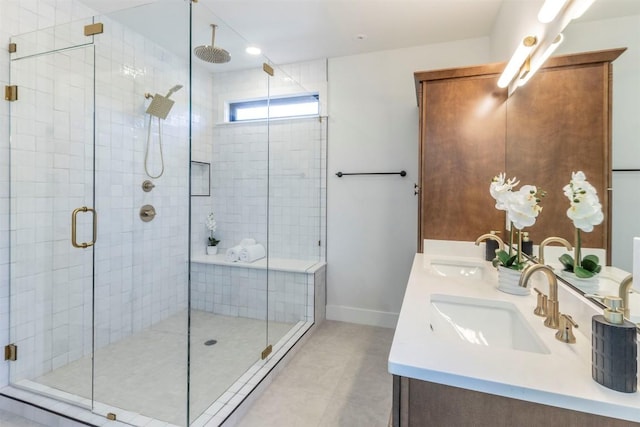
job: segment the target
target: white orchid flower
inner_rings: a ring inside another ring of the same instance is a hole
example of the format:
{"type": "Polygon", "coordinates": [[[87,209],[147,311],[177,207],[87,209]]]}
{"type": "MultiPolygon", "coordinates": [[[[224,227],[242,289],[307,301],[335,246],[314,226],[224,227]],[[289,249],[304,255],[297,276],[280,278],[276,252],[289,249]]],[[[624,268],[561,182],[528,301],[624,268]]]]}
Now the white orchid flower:
{"type": "Polygon", "coordinates": [[[580,197],[571,202],[571,205],[567,211],[567,215],[573,222],[575,227],[587,232],[591,232],[595,225],[602,223],[604,219],[604,215],[602,211],[602,207],[596,195],[589,195],[586,197],[580,197]]]}
{"type": "Polygon", "coordinates": [[[538,191],[535,186],[527,185],[523,185],[520,190],[511,193],[507,200],[507,216],[509,221],[512,222],[514,227],[520,230],[526,227],[529,227],[535,224],[537,217],[543,208],[537,204],[540,202],[537,196],[538,191]]]}
{"type": "Polygon", "coordinates": [[[215,232],[217,228],[217,224],[213,212],[210,212],[207,217],[206,224],[206,225],[212,236],[213,236],[214,231],[215,232]]]}
{"type": "Polygon", "coordinates": [[[602,211],[602,206],[597,195],[597,190],[586,180],[586,176],[582,171],[572,172],[572,179],[569,184],[563,188],[565,196],[570,200],[570,206],[567,211],[567,215],[573,222],[575,227],[586,232],[591,232],[594,226],[602,223],[604,219],[604,215],[602,211]]]}
{"type": "Polygon", "coordinates": [[[490,193],[492,197],[496,200],[496,209],[501,210],[507,210],[507,200],[513,188],[519,184],[515,177],[512,178],[505,181],[506,175],[504,172],[493,178],[490,187],[490,193]]]}

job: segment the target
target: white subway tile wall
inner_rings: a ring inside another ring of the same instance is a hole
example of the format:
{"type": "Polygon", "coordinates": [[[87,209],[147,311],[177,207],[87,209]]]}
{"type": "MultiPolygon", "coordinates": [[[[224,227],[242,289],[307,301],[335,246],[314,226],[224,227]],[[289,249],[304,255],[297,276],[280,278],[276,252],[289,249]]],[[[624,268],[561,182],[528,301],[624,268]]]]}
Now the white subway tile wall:
{"type": "Polygon", "coordinates": [[[191,279],[192,289],[192,308],[223,315],[290,323],[295,323],[299,321],[313,322],[314,273],[258,270],[244,267],[240,263],[236,266],[228,266],[193,263],[191,279]]]}

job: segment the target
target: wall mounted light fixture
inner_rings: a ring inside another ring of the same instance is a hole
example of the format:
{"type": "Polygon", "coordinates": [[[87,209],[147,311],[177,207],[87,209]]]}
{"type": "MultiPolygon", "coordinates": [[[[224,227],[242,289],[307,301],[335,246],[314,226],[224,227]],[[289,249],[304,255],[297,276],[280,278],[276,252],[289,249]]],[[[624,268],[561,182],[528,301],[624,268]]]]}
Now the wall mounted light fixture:
{"type": "Polygon", "coordinates": [[[525,61],[529,56],[531,52],[535,47],[537,43],[537,38],[534,36],[526,36],[518,46],[504,70],[497,83],[500,88],[507,88],[516,75],[518,75],[525,61]]]}
{"type": "Polygon", "coordinates": [[[558,14],[566,4],[568,0],[546,0],[542,6],[538,14],[538,20],[542,23],[548,23],[554,20],[558,14]]]}
{"type": "Polygon", "coordinates": [[[522,86],[526,84],[529,80],[546,61],[553,53],[562,42],[565,38],[561,32],[554,40],[545,51],[542,55],[535,56],[535,59],[531,60],[529,65],[529,69],[525,76],[521,74],[517,82],[518,86],[522,86]]]}
{"type": "Polygon", "coordinates": [[[525,85],[563,41],[562,32],[572,19],[580,17],[596,0],[546,0],[540,10],[537,18],[542,24],[542,28],[536,30],[537,35],[529,35],[523,38],[505,68],[497,83],[500,88],[508,88],[509,96],[520,86],[525,85]]]}

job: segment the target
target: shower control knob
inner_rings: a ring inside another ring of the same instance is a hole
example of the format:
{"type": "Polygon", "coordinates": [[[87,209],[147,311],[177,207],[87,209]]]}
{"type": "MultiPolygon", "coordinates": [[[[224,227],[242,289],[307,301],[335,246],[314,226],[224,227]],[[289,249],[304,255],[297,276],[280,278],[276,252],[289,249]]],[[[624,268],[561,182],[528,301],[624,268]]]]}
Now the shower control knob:
{"type": "Polygon", "coordinates": [[[142,221],[147,222],[149,222],[153,220],[156,215],[156,213],[155,208],[151,205],[143,205],[140,210],[139,215],[142,221]]]}
{"type": "Polygon", "coordinates": [[[144,192],[149,192],[156,186],[149,180],[145,180],[142,184],[142,188],[144,192]]]}

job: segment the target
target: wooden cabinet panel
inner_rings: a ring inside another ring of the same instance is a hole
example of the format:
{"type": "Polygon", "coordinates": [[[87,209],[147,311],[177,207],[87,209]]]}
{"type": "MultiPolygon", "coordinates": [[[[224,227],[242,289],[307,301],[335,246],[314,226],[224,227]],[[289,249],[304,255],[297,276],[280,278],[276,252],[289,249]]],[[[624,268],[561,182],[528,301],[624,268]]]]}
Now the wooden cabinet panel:
{"type": "Polygon", "coordinates": [[[492,229],[501,230],[504,226],[504,214],[492,208],[495,203],[489,193],[491,177],[505,169],[505,133],[506,121],[505,110],[506,91],[497,88],[497,74],[459,79],[450,79],[427,82],[422,85],[422,158],[421,203],[422,211],[420,228],[422,232],[422,238],[470,241],[492,229]]]}
{"type": "Polygon", "coordinates": [[[623,427],[640,426],[638,423],[617,419],[556,407],[500,396],[398,376],[394,376],[393,427],[458,426],[489,426],[493,427],[536,426],[597,427],[623,427]]]}

